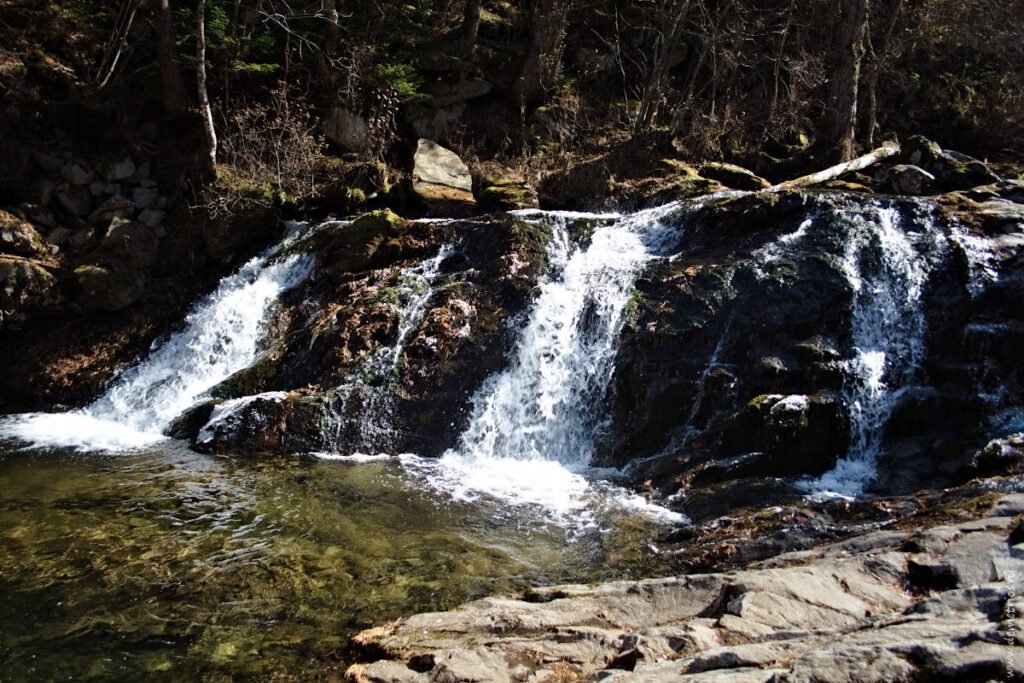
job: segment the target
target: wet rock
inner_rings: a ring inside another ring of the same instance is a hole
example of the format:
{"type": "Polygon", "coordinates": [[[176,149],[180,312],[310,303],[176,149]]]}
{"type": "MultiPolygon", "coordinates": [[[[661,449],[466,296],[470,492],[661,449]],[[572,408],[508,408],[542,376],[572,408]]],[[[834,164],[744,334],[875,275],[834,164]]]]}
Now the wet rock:
{"type": "Polygon", "coordinates": [[[59,310],[62,298],[56,277],[38,263],[16,256],[0,255],[0,329],[8,329],[18,326],[30,316],[40,312],[59,310]]]}
{"type": "Polygon", "coordinates": [[[1024,471],[1024,433],[1019,433],[992,440],[974,455],[972,466],[978,473],[988,476],[996,474],[1018,474],[1024,471]]]}
{"type": "Polygon", "coordinates": [[[416,194],[427,206],[430,212],[437,215],[457,215],[470,210],[475,203],[472,193],[472,178],[468,168],[455,153],[430,140],[420,138],[414,158],[413,179],[413,189],[416,194]]]}
{"type": "Polygon", "coordinates": [[[128,268],[110,267],[95,265],[83,265],[74,269],[72,276],[75,287],[73,305],[78,311],[85,312],[94,310],[115,311],[124,309],[137,301],[143,295],[145,287],[145,278],[142,273],[128,268]]]}
{"type": "Polygon", "coordinates": [[[720,183],[727,187],[739,190],[757,191],[771,187],[771,183],[743,167],[726,163],[713,162],[703,164],[700,170],[701,176],[720,183]]]}

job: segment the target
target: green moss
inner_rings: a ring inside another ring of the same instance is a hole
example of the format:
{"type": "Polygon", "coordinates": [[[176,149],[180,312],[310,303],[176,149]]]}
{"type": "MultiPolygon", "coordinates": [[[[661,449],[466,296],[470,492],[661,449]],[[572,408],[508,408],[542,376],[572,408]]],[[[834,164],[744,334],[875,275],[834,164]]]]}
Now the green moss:
{"type": "Polygon", "coordinates": [[[747,403],[747,408],[759,413],[766,412],[782,397],[778,394],[762,394],[754,398],[747,403]]]}
{"type": "Polygon", "coordinates": [[[348,226],[343,222],[331,221],[322,224],[288,244],[282,251],[282,255],[306,254],[318,251],[329,243],[338,230],[345,230],[348,226]]]}
{"type": "Polygon", "coordinates": [[[640,309],[642,301],[642,293],[634,286],[631,290],[629,298],[624,306],[622,315],[624,328],[634,332],[638,330],[638,322],[640,314],[640,309]]]}
{"type": "Polygon", "coordinates": [[[1004,495],[997,492],[987,492],[979,495],[930,505],[919,512],[899,522],[897,528],[913,529],[918,528],[925,524],[935,524],[979,517],[989,510],[1004,495]]]}
{"type": "Polygon", "coordinates": [[[804,342],[793,346],[794,354],[802,361],[814,363],[819,363],[825,360],[826,355],[823,349],[818,345],[812,342],[804,342]]]}
{"type": "Polygon", "coordinates": [[[528,188],[518,186],[492,185],[483,189],[478,196],[481,203],[497,206],[523,206],[533,203],[533,195],[528,188]]]}
{"type": "Polygon", "coordinates": [[[514,219],[508,232],[514,242],[525,248],[538,249],[545,249],[553,237],[553,228],[544,221],[529,221],[514,219]]]}

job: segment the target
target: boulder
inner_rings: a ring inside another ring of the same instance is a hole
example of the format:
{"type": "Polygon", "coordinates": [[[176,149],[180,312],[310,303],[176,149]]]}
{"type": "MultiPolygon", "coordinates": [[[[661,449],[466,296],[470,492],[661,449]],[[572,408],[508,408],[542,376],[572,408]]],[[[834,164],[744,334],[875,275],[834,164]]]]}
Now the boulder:
{"type": "Polygon", "coordinates": [[[56,204],[58,209],[63,211],[69,217],[76,217],[83,218],[88,215],[92,210],[92,196],[86,188],[79,186],[72,185],[58,189],[55,193],[56,204]]]}
{"type": "Polygon", "coordinates": [[[325,136],[331,141],[352,152],[362,152],[366,150],[369,141],[367,121],[364,117],[340,106],[331,109],[322,124],[325,136]]]}
{"type": "Polygon", "coordinates": [[[242,210],[228,217],[217,220],[210,220],[203,233],[208,255],[214,259],[223,259],[244,248],[257,243],[265,242],[272,238],[278,223],[277,213],[273,208],[258,207],[242,210]]]}
{"type": "Polygon", "coordinates": [[[115,311],[125,309],[139,299],[144,292],[145,280],[141,273],[132,269],[107,267],[96,265],[85,265],[75,268],[72,275],[75,288],[74,306],[80,313],[96,310],[115,311]]]}
{"type": "Polygon", "coordinates": [[[50,251],[37,231],[27,222],[5,211],[0,210],[0,253],[12,254],[32,258],[48,257],[50,251]]]}
{"type": "Polygon", "coordinates": [[[61,298],[57,278],[38,263],[14,256],[0,256],[0,330],[16,326],[32,314],[44,310],[55,310],[60,306],[61,298]]]}
{"type": "Polygon", "coordinates": [[[452,83],[442,81],[435,84],[430,88],[434,107],[443,108],[488,94],[494,88],[490,83],[480,77],[463,77],[452,83]]]}
{"type": "Polygon", "coordinates": [[[719,182],[728,187],[739,190],[757,191],[771,187],[771,183],[750,171],[740,166],[728,163],[712,162],[701,165],[701,176],[719,182]]]}
{"type": "Polygon", "coordinates": [[[60,172],[62,177],[68,182],[76,186],[88,186],[95,180],[95,173],[84,163],[71,162],[63,166],[60,172]]]}
{"type": "Polygon", "coordinates": [[[123,158],[111,161],[104,165],[101,170],[102,174],[107,181],[114,182],[118,182],[129,179],[135,175],[137,170],[133,161],[130,157],[126,156],[123,158]]]}
{"type": "Polygon", "coordinates": [[[472,191],[472,177],[466,164],[453,152],[430,140],[420,138],[414,158],[413,179],[413,190],[427,206],[429,212],[435,215],[462,213],[472,209],[475,203],[472,191]]]}
{"type": "Polygon", "coordinates": [[[157,209],[146,208],[139,213],[138,217],[138,221],[151,229],[157,229],[164,221],[166,214],[165,212],[157,209]]]}
{"type": "Polygon", "coordinates": [[[102,242],[103,248],[116,256],[132,268],[143,269],[148,268],[153,262],[156,256],[159,242],[150,228],[141,223],[115,218],[102,242]]]}
{"type": "Polygon", "coordinates": [[[991,440],[987,445],[976,453],[972,461],[972,466],[981,476],[990,476],[996,474],[1019,474],[1024,471],[1024,433],[1019,433],[1000,438],[991,440]]]}
{"type": "Polygon", "coordinates": [[[911,136],[901,147],[900,159],[904,165],[916,166],[933,175],[937,190],[946,192],[969,189],[978,186],[998,182],[1002,179],[994,171],[981,161],[957,152],[944,150],[936,143],[921,136],[911,136]]]}
{"type": "Polygon", "coordinates": [[[148,208],[154,205],[159,197],[157,190],[150,188],[137,187],[132,189],[131,195],[131,199],[136,208],[140,210],[148,208]]]}
{"type": "Polygon", "coordinates": [[[116,219],[123,219],[131,217],[135,212],[135,208],[131,200],[121,196],[115,195],[105,201],[89,214],[88,222],[98,228],[101,232],[106,229],[116,219]]]}
{"type": "Polygon", "coordinates": [[[919,195],[929,193],[934,190],[936,179],[933,174],[917,166],[904,164],[900,164],[890,168],[888,172],[888,181],[893,191],[899,194],[919,195]]]}
{"type": "Polygon", "coordinates": [[[479,203],[483,209],[505,211],[523,209],[538,208],[539,204],[536,194],[527,183],[512,181],[500,181],[483,188],[479,194],[479,203]]]}
{"type": "Polygon", "coordinates": [[[753,398],[743,410],[736,414],[725,431],[723,445],[728,453],[764,452],[769,456],[761,462],[765,469],[753,473],[768,475],[819,474],[833,465],[837,456],[845,450],[848,442],[848,434],[841,403],[827,396],[821,395],[808,396],[800,394],[784,396],[780,394],[767,394],[753,398]]]}
{"type": "MultiPolygon", "coordinates": [[[[399,258],[417,255],[423,244],[411,230],[414,226],[388,209],[384,209],[364,214],[348,225],[338,224],[321,235],[311,235],[319,244],[318,267],[336,272],[359,272],[370,268],[379,267],[399,258]]],[[[317,247],[316,242],[310,246],[317,247]]]]}

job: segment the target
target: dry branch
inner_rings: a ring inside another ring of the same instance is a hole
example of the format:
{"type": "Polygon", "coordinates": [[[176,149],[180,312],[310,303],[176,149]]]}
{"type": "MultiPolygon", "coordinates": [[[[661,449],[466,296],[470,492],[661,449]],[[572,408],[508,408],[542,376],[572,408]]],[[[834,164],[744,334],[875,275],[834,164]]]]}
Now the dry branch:
{"type": "Polygon", "coordinates": [[[777,184],[770,188],[774,190],[781,189],[808,187],[832,180],[846,173],[858,171],[899,153],[901,148],[898,143],[890,141],[867,154],[847,162],[841,163],[821,171],[777,184]]]}

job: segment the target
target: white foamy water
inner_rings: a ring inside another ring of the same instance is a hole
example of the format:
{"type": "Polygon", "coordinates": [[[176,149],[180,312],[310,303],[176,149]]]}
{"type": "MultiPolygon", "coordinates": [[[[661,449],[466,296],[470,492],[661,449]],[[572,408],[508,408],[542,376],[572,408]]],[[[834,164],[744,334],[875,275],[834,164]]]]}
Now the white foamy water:
{"type": "Polygon", "coordinates": [[[164,438],[162,432],[174,418],[193,405],[211,388],[234,373],[246,367],[255,359],[269,309],[281,294],[302,282],[309,274],[313,261],[310,255],[284,255],[283,251],[297,236],[303,224],[292,224],[289,234],[283,242],[249,261],[236,273],[223,279],[216,290],[195,305],[187,316],[182,330],[156,342],[146,358],[120,373],[105,393],[85,408],[67,413],[50,414],[40,413],[8,417],[0,421],[0,433],[8,434],[35,446],[61,446],[80,450],[117,451],[143,447],[164,438]]]}
{"type": "Polygon", "coordinates": [[[924,338],[927,327],[921,300],[929,272],[928,251],[941,248],[939,231],[927,219],[920,234],[911,235],[902,224],[897,208],[877,206],[863,214],[849,214],[850,228],[843,257],[842,267],[854,292],[851,331],[854,356],[844,361],[847,378],[843,391],[843,399],[848,408],[851,434],[848,450],[833,469],[817,479],[802,483],[806,490],[820,496],[860,497],[876,475],[876,460],[881,451],[884,428],[901,390],[910,386],[926,354],[924,338]]]}
{"type": "MultiPolygon", "coordinates": [[[[538,505],[559,514],[582,510],[593,488],[587,475],[593,449],[594,434],[601,428],[601,408],[612,372],[623,315],[638,267],[680,236],[677,228],[662,220],[679,211],[677,203],[619,218],[614,225],[596,228],[587,247],[574,251],[565,226],[569,219],[610,218],[596,214],[520,212],[521,216],[550,221],[555,232],[549,248],[552,275],[542,282],[528,321],[520,332],[510,367],[488,380],[475,396],[472,416],[457,448],[446,452],[439,462],[447,474],[437,483],[457,498],[490,495],[517,503],[538,505]]],[[[641,498],[622,492],[623,505],[640,505],[641,498]]]]}
{"type": "Polygon", "coordinates": [[[961,227],[957,226],[951,230],[950,239],[960,246],[967,258],[969,270],[968,290],[973,298],[982,294],[987,286],[998,281],[998,272],[995,266],[997,258],[996,252],[998,244],[995,240],[982,236],[971,234],[961,227]]]}

